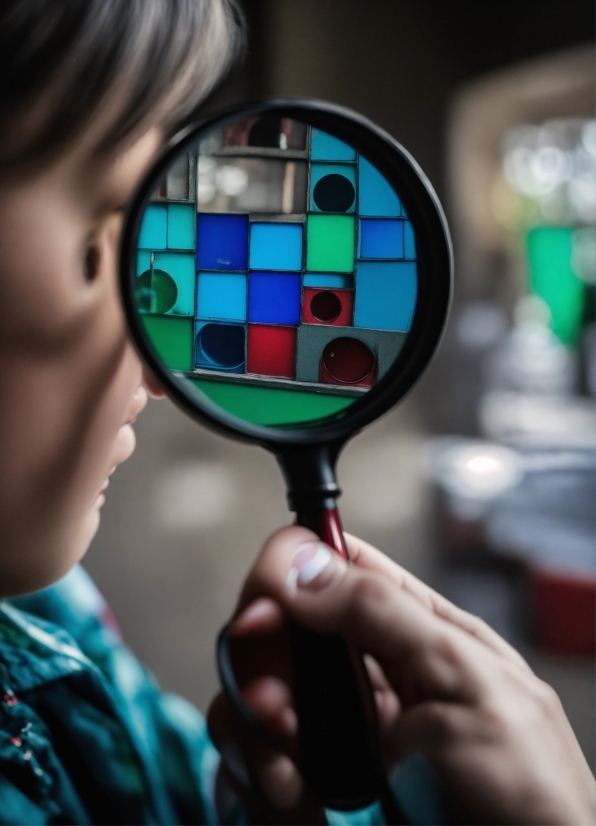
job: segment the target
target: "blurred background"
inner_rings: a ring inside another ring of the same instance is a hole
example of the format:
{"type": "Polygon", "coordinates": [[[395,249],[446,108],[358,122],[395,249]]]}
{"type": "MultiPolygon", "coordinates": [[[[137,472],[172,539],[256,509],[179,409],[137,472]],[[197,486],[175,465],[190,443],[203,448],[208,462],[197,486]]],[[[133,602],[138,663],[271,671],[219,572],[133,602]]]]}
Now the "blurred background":
{"type": "MultiPolygon", "coordinates": [[[[363,113],[396,137],[417,159],[441,197],[452,230],[456,264],[455,302],[443,345],[431,368],[406,401],[350,444],[339,462],[339,480],[345,492],[340,504],[346,529],[367,539],[458,604],[479,615],[522,651],[538,674],[556,687],[590,764],[594,767],[594,636],[596,595],[595,498],[596,489],[595,340],[596,223],[596,122],[594,118],[594,12],[592,0],[524,2],[457,0],[246,0],[249,54],[207,103],[206,110],[239,100],[269,96],[313,96],[337,102],[363,113]]],[[[112,479],[99,533],[84,563],[111,604],[129,644],[168,690],[177,691],[205,710],[217,686],[213,653],[215,633],[232,612],[240,583],[266,536],[290,521],[281,477],[272,457],[258,449],[225,440],[192,423],[168,401],[152,402],[137,424],[138,446],[135,456],[112,479]]]]}

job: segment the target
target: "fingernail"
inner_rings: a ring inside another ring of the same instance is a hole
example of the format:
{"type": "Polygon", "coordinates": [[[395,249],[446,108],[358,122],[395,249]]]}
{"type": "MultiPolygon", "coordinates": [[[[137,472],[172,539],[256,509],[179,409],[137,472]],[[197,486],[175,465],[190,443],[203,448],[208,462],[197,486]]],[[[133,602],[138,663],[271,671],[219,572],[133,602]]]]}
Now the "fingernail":
{"type": "Polygon", "coordinates": [[[293,559],[286,581],[290,590],[295,591],[299,588],[307,588],[313,590],[320,590],[328,585],[334,574],[338,561],[335,554],[325,545],[319,542],[307,542],[299,547],[293,559]]]}
{"type": "Polygon", "coordinates": [[[240,750],[236,743],[232,740],[228,740],[218,745],[218,749],[227,768],[239,784],[247,789],[251,789],[251,782],[247,768],[240,750]]]}

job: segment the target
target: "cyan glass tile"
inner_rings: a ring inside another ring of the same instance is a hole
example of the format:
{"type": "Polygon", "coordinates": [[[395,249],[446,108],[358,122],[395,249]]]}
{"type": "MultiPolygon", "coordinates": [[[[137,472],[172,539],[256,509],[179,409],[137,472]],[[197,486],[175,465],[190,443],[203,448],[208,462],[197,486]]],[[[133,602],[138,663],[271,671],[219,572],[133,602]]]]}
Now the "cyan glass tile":
{"type": "Polygon", "coordinates": [[[247,293],[247,276],[240,274],[199,272],[197,283],[197,317],[203,319],[213,319],[239,321],[246,321],[247,293]]]}
{"type": "Polygon", "coordinates": [[[160,250],[166,248],[167,234],[167,209],[165,204],[149,204],[144,213],[138,240],[137,247],[152,250],[160,250]]]}
{"type": "Polygon", "coordinates": [[[338,288],[342,289],[349,288],[353,288],[354,279],[352,274],[346,275],[319,273],[308,273],[303,276],[303,285],[306,287],[319,287],[338,288]]]}
{"type": "Polygon", "coordinates": [[[354,326],[374,329],[408,331],[412,323],[417,297],[417,266],[415,262],[405,261],[377,262],[359,261],[356,265],[354,326]]]}
{"type": "Polygon", "coordinates": [[[248,263],[248,215],[224,215],[200,213],[198,217],[197,264],[199,269],[214,270],[246,270],[248,263]]]}
{"type": "Polygon", "coordinates": [[[310,209],[314,211],[333,212],[354,212],[356,203],[356,168],[354,164],[320,164],[312,163],[310,169],[310,209]]]}
{"type": "Polygon", "coordinates": [[[169,249],[195,250],[195,218],[196,214],[194,205],[180,204],[169,204],[167,207],[167,245],[169,249]]]}
{"type": "Polygon", "coordinates": [[[250,269],[257,270],[276,270],[299,271],[302,266],[302,224],[291,223],[255,222],[251,224],[250,243],[250,269]]]}
{"type": "Polygon", "coordinates": [[[415,237],[413,227],[411,221],[404,221],[404,258],[409,259],[416,259],[416,252],[415,237]]]}
{"type": "Polygon", "coordinates": [[[301,290],[300,275],[292,273],[256,272],[251,271],[249,275],[248,308],[248,322],[258,323],[292,325],[298,325],[300,321],[300,306],[301,290]]]}
{"type": "Polygon", "coordinates": [[[151,250],[138,250],[137,255],[137,275],[139,275],[146,271],[150,269],[150,262],[151,250]]]}
{"type": "Polygon", "coordinates": [[[396,193],[382,174],[367,159],[359,156],[359,173],[358,210],[360,215],[367,215],[385,217],[399,217],[401,213],[401,203],[396,193]]]}
{"type": "Polygon", "coordinates": [[[156,252],[154,256],[154,270],[159,269],[165,271],[175,281],[178,292],[178,297],[173,307],[167,311],[167,315],[175,315],[194,316],[195,282],[196,277],[194,253],[156,252]]]}
{"type": "Polygon", "coordinates": [[[352,147],[327,133],[317,129],[313,128],[311,132],[311,149],[310,156],[312,160],[347,161],[353,161],[356,157],[356,152],[352,147]]]}
{"type": "Polygon", "coordinates": [[[395,259],[404,257],[404,222],[400,220],[384,220],[362,219],[360,223],[359,257],[369,259],[395,259]]]}

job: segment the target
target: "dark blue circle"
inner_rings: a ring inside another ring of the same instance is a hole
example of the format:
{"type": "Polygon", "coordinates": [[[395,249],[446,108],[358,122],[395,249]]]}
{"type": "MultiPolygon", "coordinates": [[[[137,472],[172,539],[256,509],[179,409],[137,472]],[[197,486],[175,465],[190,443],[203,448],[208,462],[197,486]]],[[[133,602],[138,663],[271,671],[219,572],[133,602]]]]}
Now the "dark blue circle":
{"type": "Polygon", "coordinates": [[[239,325],[210,323],[203,326],[198,333],[198,343],[207,357],[220,367],[227,369],[241,366],[245,360],[245,335],[243,327],[239,325]]]}

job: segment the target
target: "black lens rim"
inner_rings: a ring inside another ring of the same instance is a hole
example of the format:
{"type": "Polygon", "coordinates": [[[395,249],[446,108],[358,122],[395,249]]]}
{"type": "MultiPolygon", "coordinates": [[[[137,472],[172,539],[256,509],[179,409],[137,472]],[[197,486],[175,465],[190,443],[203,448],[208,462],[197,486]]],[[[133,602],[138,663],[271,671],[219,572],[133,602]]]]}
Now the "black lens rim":
{"type": "Polygon", "coordinates": [[[445,329],[453,288],[453,257],[451,239],[443,210],[434,189],[412,156],[391,136],[363,116],[337,104],[311,99],[275,99],[234,105],[213,113],[177,134],[143,180],[127,210],[120,246],[120,292],[129,334],[139,354],[172,400],[194,419],[225,435],[245,441],[254,442],[273,450],[344,441],[384,413],[408,393],[420,378],[434,355],[445,329]],[[135,302],[137,243],[143,213],[155,186],[180,151],[196,142],[200,133],[240,118],[268,114],[297,119],[333,134],[351,145],[375,165],[395,187],[414,226],[418,250],[418,299],[412,326],[397,360],[380,382],[350,406],[335,416],[294,427],[262,426],[242,420],[188,389],[162,365],[140,321],[135,302]]]}

